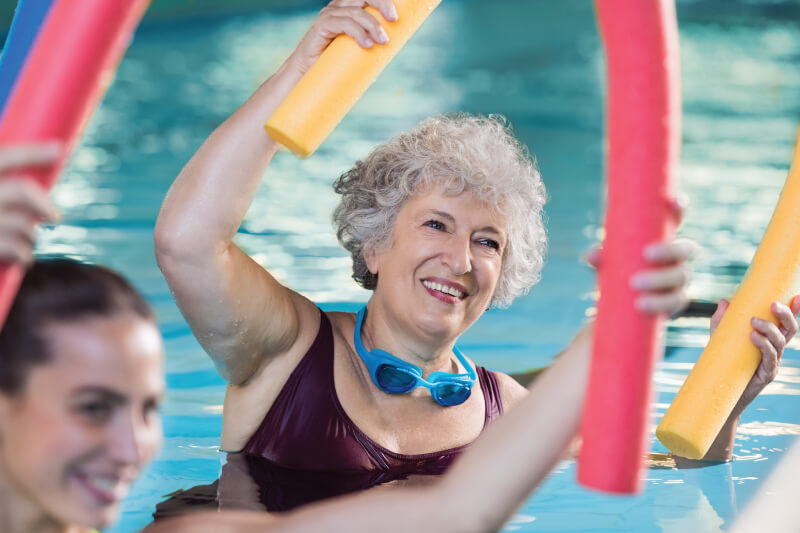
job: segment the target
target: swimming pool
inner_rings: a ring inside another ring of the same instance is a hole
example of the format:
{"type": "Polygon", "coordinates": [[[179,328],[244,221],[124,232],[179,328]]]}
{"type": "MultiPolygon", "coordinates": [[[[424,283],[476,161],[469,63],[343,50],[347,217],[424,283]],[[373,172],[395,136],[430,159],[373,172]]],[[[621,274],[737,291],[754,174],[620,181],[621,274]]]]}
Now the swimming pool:
{"type": "MultiPolygon", "coordinates": [[[[327,307],[350,308],[368,296],[351,281],[349,259],[337,244],[329,220],[335,201],[330,182],[376,143],[434,113],[456,110],[503,113],[536,155],[551,197],[547,209],[551,247],[542,282],[508,311],[489,311],[460,342],[465,353],[489,367],[512,372],[546,364],[569,338],[593,306],[593,274],[577,258],[597,237],[602,212],[603,100],[602,55],[590,3],[582,0],[555,2],[452,0],[445,2],[315,156],[303,162],[285,153],[275,160],[242,228],[238,243],[286,283],[327,307]]],[[[135,487],[116,532],[131,531],[147,523],[156,503],[175,490],[213,482],[219,471],[218,441],[224,385],[180,316],[153,259],[151,229],[168,184],[200,143],[287,56],[314,15],[312,9],[288,7],[179,22],[151,22],[140,30],[54,197],[64,214],[64,224],[41,230],[37,250],[44,254],[64,254],[110,265],[130,277],[156,307],[167,345],[168,398],[164,407],[165,448],[135,487]]],[[[691,290],[694,298],[713,300],[729,295],[742,275],[763,232],[788,168],[800,106],[800,31],[797,5],[684,2],[679,7],[684,95],[684,138],[680,182],[692,201],[682,231],[703,244],[691,290]]],[[[735,463],[694,470],[674,470],[666,460],[651,463],[644,493],[631,499],[602,496],[580,489],[574,482],[574,462],[564,461],[506,528],[522,531],[718,531],[731,522],[800,430],[800,354],[788,351],[780,379],[745,413],[738,437],[735,463]]],[[[657,372],[654,411],[661,415],[705,340],[705,323],[684,319],[670,324],[668,357],[657,372]]]]}

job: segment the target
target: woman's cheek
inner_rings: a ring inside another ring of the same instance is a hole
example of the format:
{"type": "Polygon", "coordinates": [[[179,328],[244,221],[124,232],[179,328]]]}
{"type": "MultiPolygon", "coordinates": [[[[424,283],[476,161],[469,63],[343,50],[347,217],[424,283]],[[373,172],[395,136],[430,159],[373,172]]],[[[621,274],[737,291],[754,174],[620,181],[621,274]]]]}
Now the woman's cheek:
{"type": "Polygon", "coordinates": [[[142,454],[143,460],[141,467],[144,467],[156,456],[162,445],[163,441],[162,424],[161,424],[160,416],[157,421],[154,422],[149,430],[149,438],[145,448],[146,452],[142,454]]]}

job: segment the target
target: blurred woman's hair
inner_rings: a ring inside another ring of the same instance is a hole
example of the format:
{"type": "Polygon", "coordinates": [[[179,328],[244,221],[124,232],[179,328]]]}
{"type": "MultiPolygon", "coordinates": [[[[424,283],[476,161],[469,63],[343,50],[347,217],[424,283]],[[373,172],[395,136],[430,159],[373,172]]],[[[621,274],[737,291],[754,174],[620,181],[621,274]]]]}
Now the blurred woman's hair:
{"type": "Polygon", "coordinates": [[[0,333],[0,392],[9,395],[17,394],[23,390],[29,373],[34,366],[47,363],[51,356],[43,331],[51,323],[76,322],[89,317],[108,317],[128,313],[155,322],[154,313],[142,296],[119,274],[106,267],[81,263],[70,259],[51,259],[47,260],[37,260],[24,276],[19,290],[0,333]]]}
{"type": "Polygon", "coordinates": [[[333,216],[339,240],[350,253],[353,261],[353,278],[363,287],[372,290],[377,286],[377,276],[368,270],[364,254],[367,249],[378,250],[389,245],[397,214],[410,197],[426,193],[437,187],[445,193],[455,195],[468,190],[479,200],[506,218],[508,242],[504,252],[502,269],[492,301],[493,305],[503,307],[510,305],[514,298],[527,292],[539,279],[546,251],[547,241],[542,217],[546,194],[540,175],[526,148],[514,138],[504,117],[496,115],[478,116],[455,114],[429,118],[410,131],[400,134],[379,146],[362,161],[336,180],[334,188],[341,198],[333,216]]]}

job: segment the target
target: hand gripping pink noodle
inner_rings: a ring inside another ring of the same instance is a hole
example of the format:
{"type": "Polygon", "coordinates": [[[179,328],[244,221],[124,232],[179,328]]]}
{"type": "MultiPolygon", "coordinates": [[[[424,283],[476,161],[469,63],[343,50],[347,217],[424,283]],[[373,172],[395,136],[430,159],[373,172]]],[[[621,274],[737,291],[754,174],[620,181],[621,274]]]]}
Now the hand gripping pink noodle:
{"type": "MultiPolygon", "coordinates": [[[[110,82],[119,60],[130,42],[133,33],[150,0],[53,0],[48,8],[7,101],[0,124],[0,146],[14,144],[58,140],[65,144],[66,149],[58,162],[51,167],[24,170],[16,173],[14,179],[33,179],[46,188],[52,187],[71,149],[77,141],[80,131],[110,82]]],[[[4,322],[23,275],[23,269],[16,265],[0,265],[0,326],[4,322]]],[[[17,15],[22,11],[19,5],[17,15]]]]}
{"type": "Polygon", "coordinates": [[[674,0],[596,0],[596,8],[607,57],[608,103],[608,154],[607,159],[608,193],[603,260],[599,273],[600,294],[592,360],[581,431],[582,445],[578,468],[578,479],[584,486],[616,493],[633,493],[639,489],[649,412],[651,376],[654,362],[662,350],[659,328],[661,319],[643,314],[635,308],[636,293],[629,287],[632,273],[646,267],[642,251],[647,244],[668,238],[674,230],[675,218],[671,203],[671,186],[678,163],[680,142],[680,101],[678,39],[674,0]]]}

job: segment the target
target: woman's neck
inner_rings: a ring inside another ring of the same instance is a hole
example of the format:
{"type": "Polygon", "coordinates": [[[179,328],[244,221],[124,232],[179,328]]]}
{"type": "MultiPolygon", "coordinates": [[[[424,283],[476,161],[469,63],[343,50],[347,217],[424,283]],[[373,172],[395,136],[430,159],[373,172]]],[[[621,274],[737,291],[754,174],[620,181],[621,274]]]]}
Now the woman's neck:
{"type": "Polygon", "coordinates": [[[453,372],[462,372],[453,355],[453,349],[456,339],[434,338],[422,338],[410,331],[408,325],[403,324],[389,313],[382,312],[382,307],[370,301],[367,307],[367,313],[360,333],[364,346],[369,350],[379,348],[405,361],[420,367],[425,377],[436,371],[453,372]]]}
{"type": "Polygon", "coordinates": [[[18,489],[14,487],[12,481],[8,479],[0,464],[0,530],[4,533],[78,533],[86,530],[61,523],[55,520],[18,489]]]}

